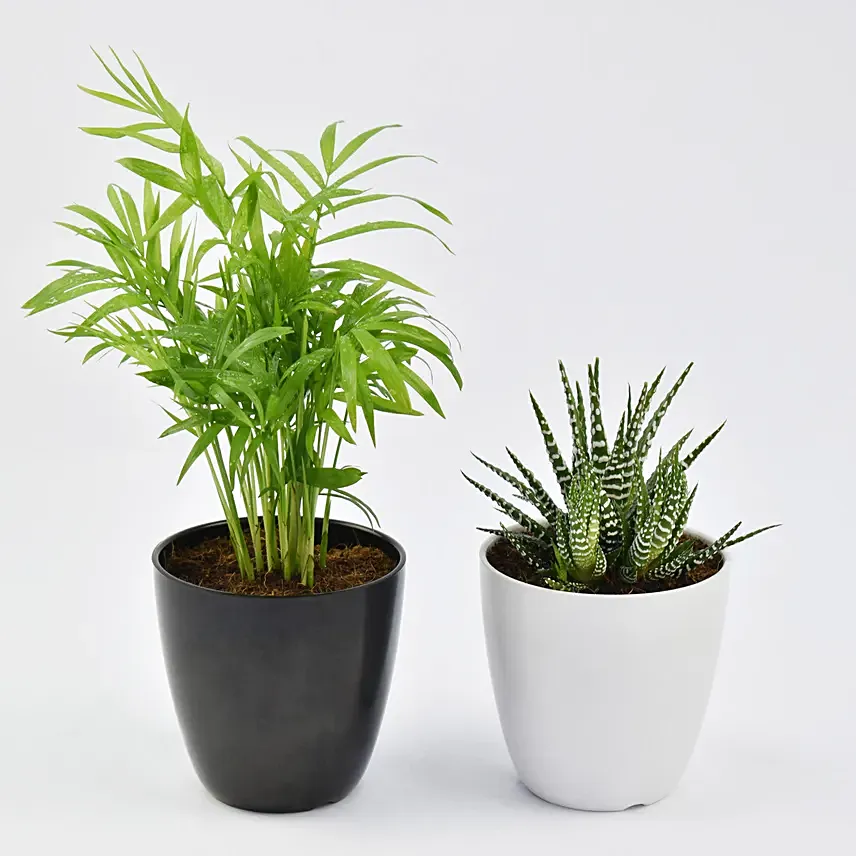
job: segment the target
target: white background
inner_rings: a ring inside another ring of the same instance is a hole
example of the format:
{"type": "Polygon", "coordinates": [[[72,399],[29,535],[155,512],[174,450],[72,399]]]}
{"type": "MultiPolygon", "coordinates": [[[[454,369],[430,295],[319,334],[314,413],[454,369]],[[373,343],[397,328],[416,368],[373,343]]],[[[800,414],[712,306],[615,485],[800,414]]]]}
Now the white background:
{"type": "Polygon", "coordinates": [[[431,853],[445,852],[648,853],[852,852],[856,754],[852,548],[854,305],[856,7],[847,2],[395,2],[5,2],[0,23],[0,244],[2,248],[2,592],[0,596],[0,850],[9,854],[99,853],[431,853]],[[81,247],[52,223],[70,202],[102,206],[107,182],[127,178],[113,160],[139,148],[81,135],[76,126],[111,124],[118,112],[76,91],[75,83],[107,88],[87,45],[140,51],[170,98],[191,101],[196,130],[224,160],[227,141],[246,133],[264,145],[316,151],[317,136],[330,120],[345,119],[343,134],[391,120],[406,126],[371,151],[425,151],[441,163],[408,162],[379,179],[379,187],[424,195],[452,215],[454,257],[423,236],[370,237],[351,251],[400,269],[436,292],[432,309],[460,335],[464,393],[439,380],[448,420],[386,418],[375,451],[365,445],[349,459],[369,470],[362,493],[410,553],[403,630],[389,706],[373,762],[359,789],[340,805],[300,816],[258,817],[218,805],[198,785],[183,749],[166,687],[154,611],[149,550],[168,533],[218,516],[216,497],[201,466],[177,490],[173,484],[188,446],[183,438],[156,439],[166,423],[151,389],[107,360],[80,368],[82,350],[44,332],[68,317],[62,311],[28,320],[17,307],[47,280],[46,263],[81,247]],[[616,815],[586,815],[543,804],[516,783],[493,708],[480,625],[475,525],[494,525],[498,516],[459,476],[471,449],[498,460],[506,443],[543,473],[543,453],[526,394],[531,386],[565,438],[557,358],[581,374],[593,356],[602,356],[606,404],[616,422],[627,379],[637,385],[667,364],[673,377],[691,358],[698,364],[662,431],[665,443],[695,424],[701,437],[727,415],[728,429],[697,466],[702,485],[691,524],[714,535],[741,518],[749,527],[782,520],[785,527],[738,548],[723,652],[705,729],[682,787],[657,806],[616,815]]]}

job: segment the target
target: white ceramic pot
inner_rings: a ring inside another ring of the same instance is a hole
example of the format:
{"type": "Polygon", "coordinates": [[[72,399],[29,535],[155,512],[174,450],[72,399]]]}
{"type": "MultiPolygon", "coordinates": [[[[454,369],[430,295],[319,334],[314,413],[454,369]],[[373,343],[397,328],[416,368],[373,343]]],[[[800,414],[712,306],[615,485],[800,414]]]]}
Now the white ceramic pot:
{"type": "Polygon", "coordinates": [[[515,581],[491,567],[485,554],[495,539],[490,537],[480,549],[483,617],[492,682],[506,744],[521,781],[536,795],[552,803],[577,809],[611,811],[657,802],[676,787],[688,763],[700,731],[715,672],[723,626],[729,580],[727,566],[703,582],[667,592],[632,595],[581,594],[556,591],[515,581]]]}

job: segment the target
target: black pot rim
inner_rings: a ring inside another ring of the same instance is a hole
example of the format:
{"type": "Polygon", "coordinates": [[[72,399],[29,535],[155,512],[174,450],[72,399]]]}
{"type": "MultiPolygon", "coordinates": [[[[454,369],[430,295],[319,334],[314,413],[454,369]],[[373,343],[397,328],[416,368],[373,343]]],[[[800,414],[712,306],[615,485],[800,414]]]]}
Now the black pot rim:
{"type": "Polygon", "coordinates": [[[406,563],[406,552],[398,541],[380,530],[347,521],[331,518],[328,523],[350,528],[358,532],[369,533],[386,541],[398,552],[399,559],[395,567],[386,574],[374,580],[342,590],[292,597],[262,597],[251,594],[242,594],[207,588],[184,580],[172,574],[164,568],[160,561],[160,555],[170,544],[182,537],[207,529],[227,527],[227,521],[223,519],[188,527],[167,537],[158,543],[152,552],[152,562],[155,569],[163,576],[173,582],[195,590],[233,598],[245,598],[263,602],[299,603],[306,598],[312,599],[346,594],[352,591],[363,590],[389,580],[398,575],[406,563]]]}

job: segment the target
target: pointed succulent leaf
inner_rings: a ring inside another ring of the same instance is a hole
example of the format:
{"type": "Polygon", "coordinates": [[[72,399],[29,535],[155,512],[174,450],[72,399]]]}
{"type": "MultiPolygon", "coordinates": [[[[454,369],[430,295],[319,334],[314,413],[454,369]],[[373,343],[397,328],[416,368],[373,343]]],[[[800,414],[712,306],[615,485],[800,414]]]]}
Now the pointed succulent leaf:
{"type": "Polygon", "coordinates": [[[637,457],[644,461],[650,449],[657,431],[668,409],[693,366],[691,362],[680,376],[653,413],[639,440],[636,451],[637,457]]]}
{"type": "Polygon", "coordinates": [[[727,532],[711,544],[704,548],[690,553],[681,566],[676,569],[678,574],[685,573],[691,571],[705,563],[721,552],[737,530],[742,524],[739,522],[727,532]]]}
{"type": "Polygon", "coordinates": [[[782,524],[773,524],[752,531],[736,538],[733,538],[725,542],[720,549],[724,550],[749,539],[763,532],[777,528],[782,524]]]}
{"type": "Polygon", "coordinates": [[[502,529],[499,529],[487,527],[476,527],[476,530],[487,534],[499,537],[504,537],[504,533],[502,529]]]}
{"type": "Polygon", "coordinates": [[[588,374],[590,405],[591,437],[591,451],[592,461],[595,473],[599,476],[603,475],[609,460],[609,449],[602,418],[599,379],[599,359],[596,359],[593,366],[589,365],[588,374]]]}
{"type": "MultiPolygon", "coordinates": [[[[632,397],[632,388],[630,384],[628,384],[627,391],[626,416],[626,424],[631,424],[633,414],[632,397]]],[[[643,388],[643,394],[647,387],[647,383],[643,388]]]]}
{"type": "Polygon", "coordinates": [[[635,446],[650,404],[650,389],[649,385],[646,381],[642,387],[640,394],[635,406],[632,406],[632,396],[630,387],[628,384],[628,397],[626,413],[626,433],[625,437],[628,447],[635,449],[635,446]]]}
{"type": "Polygon", "coordinates": [[[547,492],[538,478],[522,462],[510,449],[505,448],[512,461],[528,484],[535,505],[548,521],[552,521],[559,512],[559,508],[547,492]]]}
{"type": "Polygon", "coordinates": [[[662,517],[667,496],[667,489],[666,485],[667,473],[662,467],[658,467],[654,488],[650,493],[650,501],[647,514],[637,520],[638,526],[636,534],[631,545],[629,556],[630,564],[639,571],[644,570],[653,557],[653,549],[662,517]]]}
{"type": "Polygon", "coordinates": [[[573,467],[580,460],[587,460],[589,455],[585,430],[585,414],[579,412],[578,402],[575,396],[563,364],[560,360],[559,365],[565,396],[567,409],[573,442],[573,467]]]}
{"type": "Polygon", "coordinates": [[[668,564],[674,558],[675,552],[681,543],[681,538],[683,535],[688,521],[690,510],[695,498],[698,486],[696,485],[683,503],[675,521],[671,538],[663,550],[657,563],[657,567],[662,567],[668,564]]]}
{"type": "Polygon", "coordinates": [[[533,395],[530,392],[530,399],[537,418],[549,459],[558,483],[563,495],[567,497],[571,482],[571,474],[562,456],[546,418],[533,395]]]}
{"type": "Polygon", "coordinates": [[[538,535],[545,533],[545,527],[518,508],[493,491],[468,476],[464,473],[461,473],[467,481],[495,503],[497,507],[515,522],[531,533],[538,535]]]}
{"type": "Polygon", "coordinates": [[[642,466],[642,462],[637,460],[635,463],[632,492],[632,497],[635,504],[635,522],[638,523],[644,520],[648,515],[650,508],[650,493],[647,482],[644,478],[642,466]]]}
{"type": "Polygon", "coordinates": [[[585,456],[588,460],[591,456],[591,448],[589,443],[585,400],[580,383],[577,381],[575,384],[575,394],[576,422],[580,436],[580,441],[583,448],[588,451],[585,456]]]}
{"type": "Polygon", "coordinates": [[[664,480],[664,487],[665,493],[659,519],[651,543],[647,563],[649,567],[657,561],[674,538],[680,537],[684,527],[678,521],[687,498],[685,470],[676,460],[671,470],[666,473],[664,480]]]}
{"type": "Polygon", "coordinates": [[[539,573],[545,573],[550,570],[549,551],[549,545],[534,537],[512,531],[503,526],[502,531],[504,536],[530,566],[539,573]]]}
{"type": "Polygon", "coordinates": [[[725,426],[726,422],[724,420],[721,425],[707,437],[688,455],[684,458],[683,463],[684,467],[687,468],[691,465],[710,444],[722,430],[725,426]]]}
{"type": "Polygon", "coordinates": [[[673,446],[666,455],[664,460],[675,461],[679,460],[680,453],[684,445],[691,435],[692,433],[692,428],[690,431],[686,432],[673,446]]]}
{"type": "Polygon", "coordinates": [[[500,533],[504,538],[509,532],[518,539],[526,542],[529,546],[529,550],[541,550],[550,553],[551,539],[551,534],[546,531],[542,534],[538,534],[534,535],[528,532],[517,529],[510,529],[504,524],[500,523],[500,533]]]}
{"type": "Polygon", "coordinates": [[[633,416],[628,418],[628,445],[635,446],[645,419],[649,411],[657,390],[665,373],[665,367],[650,384],[648,382],[644,383],[636,406],[633,411],[633,416]]]}
{"type": "Polygon", "coordinates": [[[501,478],[509,484],[527,501],[531,501],[527,495],[530,492],[526,485],[514,476],[497,466],[487,461],[474,453],[472,453],[474,458],[489,470],[501,478]]]}
{"type": "Polygon", "coordinates": [[[692,541],[684,541],[679,543],[670,556],[668,560],[656,566],[649,571],[649,577],[654,580],[675,579],[682,573],[685,564],[688,558],[693,551],[694,547],[692,541]]]}
{"type": "Polygon", "coordinates": [[[670,471],[673,467],[680,459],[680,455],[682,448],[691,434],[692,430],[681,437],[674,445],[665,456],[661,457],[656,468],[647,481],[648,487],[650,491],[662,469],[670,471]]]}
{"type": "Polygon", "coordinates": [[[620,422],[616,441],[613,448],[603,476],[603,485],[609,497],[620,506],[626,502],[630,496],[632,491],[634,468],[634,460],[631,447],[627,445],[626,436],[626,418],[623,414],[620,422]]]}

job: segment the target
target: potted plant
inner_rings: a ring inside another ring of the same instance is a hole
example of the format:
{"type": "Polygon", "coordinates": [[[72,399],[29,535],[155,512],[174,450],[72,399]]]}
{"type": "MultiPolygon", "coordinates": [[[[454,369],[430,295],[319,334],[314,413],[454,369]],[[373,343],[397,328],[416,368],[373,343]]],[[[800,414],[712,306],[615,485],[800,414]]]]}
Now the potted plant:
{"type": "Polygon", "coordinates": [[[579,382],[572,386],[560,362],[573,443],[571,462],[564,460],[545,417],[533,396],[532,403],[552,468],[561,490],[561,502],[556,502],[529,468],[509,450],[517,475],[477,458],[535,510],[529,513],[466,475],[515,525],[492,529],[480,552],[483,614],[491,676],[505,740],[520,779],[537,796],[566,807],[594,810],[617,810],[658,801],[676,786],[689,760],[703,720],[719,651],[728,587],[728,571],[721,551],[765,530],[735,536],[740,523],[712,542],[685,529],[697,488],[688,488],[687,470],[721,430],[721,426],[686,455],[687,433],[646,474],[644,466],[662,419],[689,372],[687,367],[647,420],[664,373],[644,385],[635,403],[630,394],[613,443],[607,440],[601,408],[598,361],[588,368],[589,413],[579,382]]]}
{"type": "Polygon", "coordinates": [[[114,91],[83,90],[135,113],[133,125],[83,128],[88,134],[138,141],[172,157],[174,169],[152,159],[124,158],[118,162],[142,180],[142,199],[116,184],[108,188],[109,213],[70,205],[80,221],[62,224],[103,253],[103,259],[56,261],[64,273],[24,304],[32,314],[93,294],[105,298],[58,332],[68,340],[91,340],[84,362],[101,353],[115,352],[144,379],[167,390],[173,402],[165,435],[189,436],[190,448],[178,481],[197,460],[205,460],[222,506],[224,520],[181,531],[158,544],[153,555],[158,612],[169,682],[187,748],[200,779],[215,797],[236,807],[271,812],[298,811],[340,800],[357,784],[369,760],[384,709],[397,638],[405,554],[398,542],[376,530],[330,519],[333,498],[349,501],[375,524],[374,512],[350,490],[364,474],[342,459],[363,423],[374,443],[376,413],[418,415],[412,395],[443,416],[431,386],[412,365],[434,359],[462,384],[447,341],[428,328],[436,323],[414,296],[428,293],[393,270],[327,252],[349,238],[371,232],[412,228],[438,237],[421,223],[384,219],[329,226],[349,209],[390,199],[403,200],[448,223],[441,211],[414,197],[360,190],[369,172],[409,155],[388,155],[353,164],[366,143],[390,126],[371,128],[337,147],[337,122],[326,127],[320,138],[320,164],[291,149],[276,155],[244,136],[233,153],[242,177],[230,185],[223,166],[195,134],[188,115],[167,100],[143,64],[136,75],[113,53],[115,64],[101,62],[115,85],[114,91]]]}

